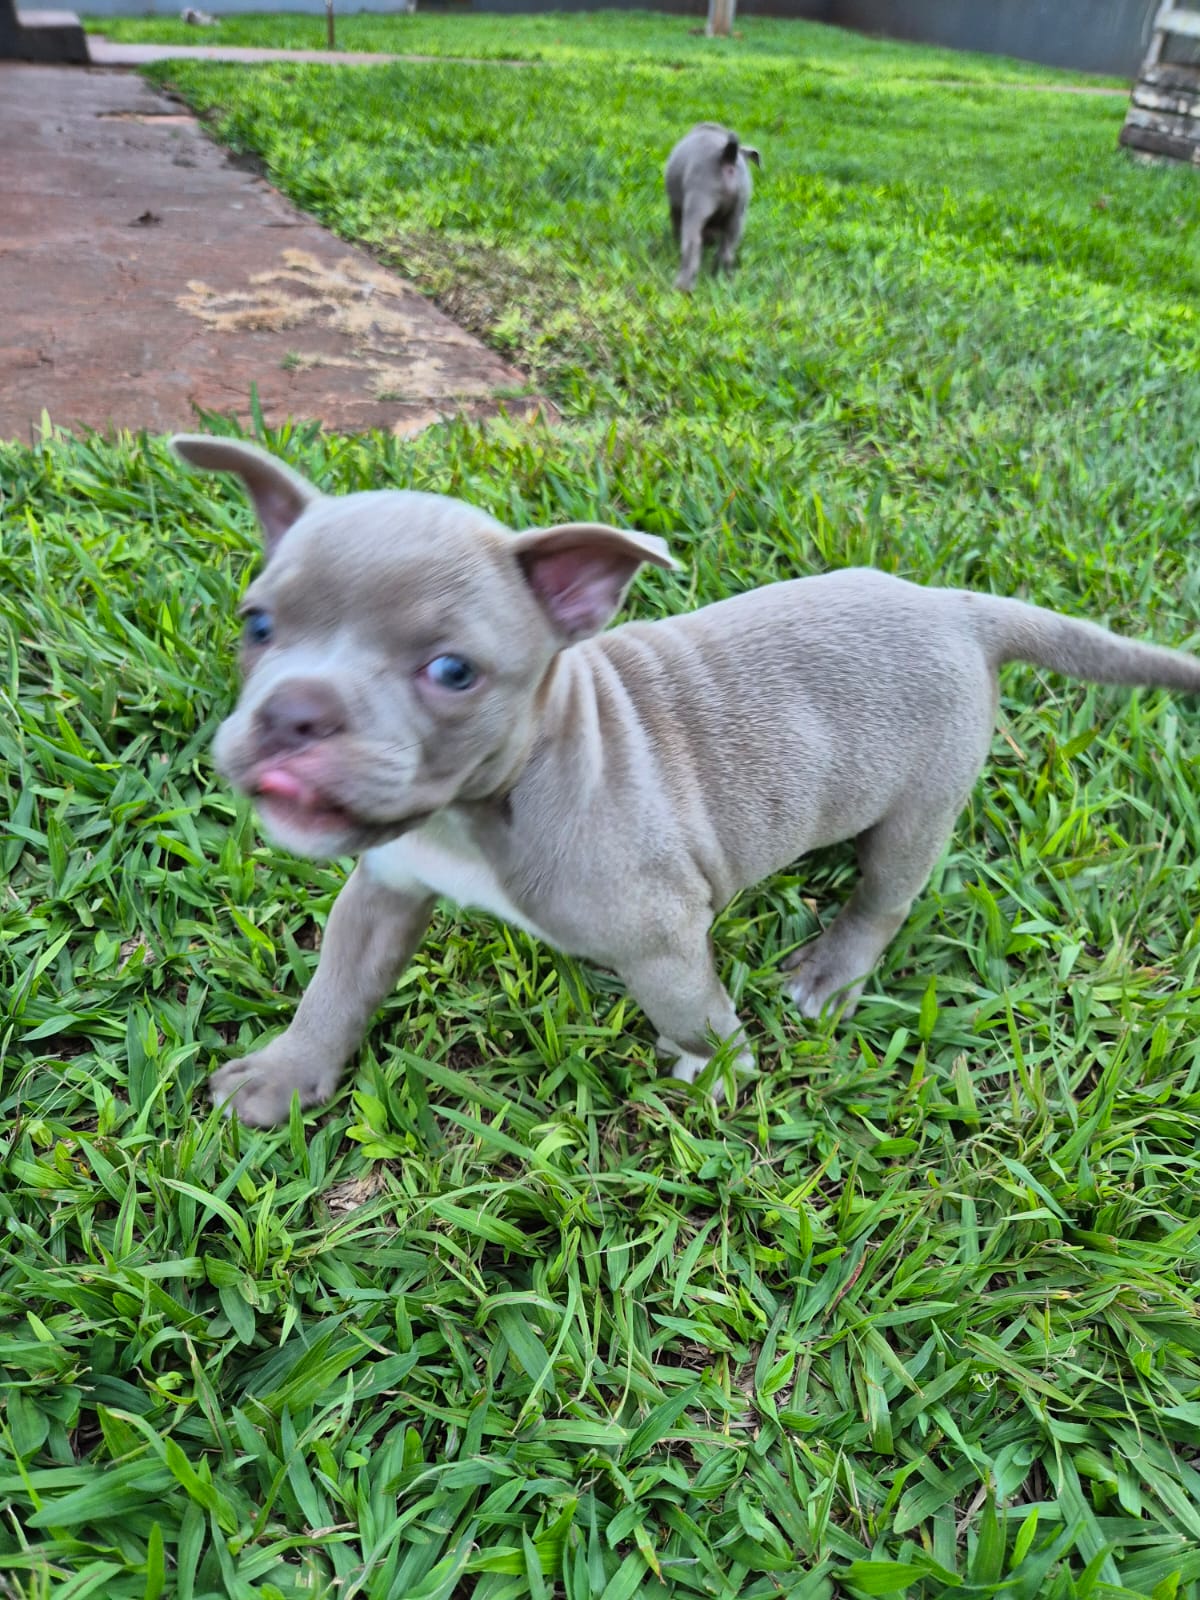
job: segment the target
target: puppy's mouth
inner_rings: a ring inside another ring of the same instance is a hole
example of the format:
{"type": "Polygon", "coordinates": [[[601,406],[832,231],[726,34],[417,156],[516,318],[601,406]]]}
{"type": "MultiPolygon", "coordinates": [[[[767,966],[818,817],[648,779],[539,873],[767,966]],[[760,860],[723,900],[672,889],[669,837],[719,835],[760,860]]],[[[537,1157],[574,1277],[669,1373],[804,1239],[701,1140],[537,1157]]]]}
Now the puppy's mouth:
{"type": "Polygon", "coordinates": [[[331,796],[301,772],[281,764],[267,764],[258,771],[245,785],[268,832],[297,853],[318,856],[356,852],[398,837],[426,821],[433,812],[424,810],[402,817],[383,820],[364,817],[331,796]]]}
{"type": "Polygon", "coordinates": [[[356,832],[362,823],[349,809],[324,794],[317,785],[290,768],[274,764],[260,770],[249,787],[256,805],[268,824],[284,827],[290,832],[339,833],[356,832]]]}

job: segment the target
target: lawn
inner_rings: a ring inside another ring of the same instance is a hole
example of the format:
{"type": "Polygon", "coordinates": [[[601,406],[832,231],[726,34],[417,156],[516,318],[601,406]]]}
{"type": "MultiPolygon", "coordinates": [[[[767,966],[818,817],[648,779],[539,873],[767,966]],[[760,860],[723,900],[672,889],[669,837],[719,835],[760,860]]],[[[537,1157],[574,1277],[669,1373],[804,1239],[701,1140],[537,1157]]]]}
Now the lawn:
{"type": "MultiPolygon", "coordinates": [[[[0,444],[0,606],[6,651],[0,731],[4,1150],[0,1595],[78,1599],[657,1600],[669,1597],[1193,1597],[1200,1593],[1200,1245],[1200,883],[1195,706],[1009,669],[992,760],[944,858],[851,1024],[803,1024],[780,995],[775,960],[827,919],[853,879],[852,851],[827,851],[734,903],[717,929],[723,969],[757,1046],[760,1073],[724,1111],[655,1073],[650,1028],[613,982],[482,916],[443,912],[331,1109],[268,1136],[217,1122],[200,1092],[212,1067],[287,1022],[342,873],[273,852],[210,768],[207,745],[234,692],[235,600],[257,561],[253,522],[233,485],[185,475],[159,440],[50,437],[35,449],[0,444]]],[[[747,23],[744,42],[712,51],[679,20],[417,19],[342,20],[341,40],[542,60],[529,70],[439,62],[367,69],[170,65],[156,70],[299,202],[400,269],[526,369],[562,411],[557,425],[448,424],[407,442],[283,429],[277,448],[328,487],[416,486],[473,499],[514,525],[587,516],[667,534],[686,570],[640,580],[630,610],[653,616],[783,576],[867,561],[914,578],[1016,593],[1167,642],[1200,648],[1197,174],[1136,164],[1116,149],[1122,100],[995,87],[992,65],[785,23],[747,23]],[[765,155],[737,277],[677,297],[659,169],[679,130],[724,115],[765,155]]]]}
{"type": "MultiPolygon", "coordinates": [[[[900,44],[819,24],[762,17],[740,17],[733,38],[715,41],[704,39],[702,19],[632,11],[591,11],[520,16],[479,13],[453,17],[423,12],[406,15],[360,14],[335,16],[336,47],[347,50],[558,63],[643,61],[676,70],[681,63],[770,62],[787,70],[810,69],[827,76],[891,77],[909,81],[936,78],[989,82],[1115,84],[1120,80],[1058,70],[1009,58],[900,44]]],[[[310,49],[327,48],[325,14],[249,13],[222,17],[214,29],[198,29],[173,16],[87,18],[85,27],[117,41],[310,49]]]]}

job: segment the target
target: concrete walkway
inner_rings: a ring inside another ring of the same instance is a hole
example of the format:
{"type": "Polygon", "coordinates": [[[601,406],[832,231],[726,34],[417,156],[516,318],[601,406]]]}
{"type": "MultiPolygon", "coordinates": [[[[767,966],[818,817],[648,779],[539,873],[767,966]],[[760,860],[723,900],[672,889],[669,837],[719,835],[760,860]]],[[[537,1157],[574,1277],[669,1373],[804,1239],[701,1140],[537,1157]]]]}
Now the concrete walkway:
{"type": "Polygon", "coordinates": [[[1014,92],[1061,94],[1116,97],[1122,99],[1129,99],[1129,89],[1107,85],[1092,85],[1037,83],[993,82],[984,83],[968,80],[936,79],[908,80],[925,83],[935,87],[982,90],[1000,90],[1014,92]]]}
{"type": "Polygon", "coordinates": [[[99,34],[89,34],[88,39],[89,56],[94,66],[137,67],[172,59],[191,59],[230,63],[258,64],[282,61],[306,64],[373,66],[400,62],[452,64],[456,66],[504,66],[516,68],[533,66],[539,63],[511,59],[490,59],[410,54],[399,54],[218,45],[183,46],[148,43],[124,43],[112,41],[99,34]]]}
{"type": "Polygon", "coordinates": [[[341,432],[381,427],[405,435],[451,413],[531,412],[536,403],[522,397],[524,378],[366,253],[334,237],[208,139],[190,113],[130,73],[3,63],[0,77],[0,438],[33,438],[45,410],[56,425],[160,431],[195,426],[196,407],[248,417],[253,384],[268,422],[314,418],[341,432]]]}

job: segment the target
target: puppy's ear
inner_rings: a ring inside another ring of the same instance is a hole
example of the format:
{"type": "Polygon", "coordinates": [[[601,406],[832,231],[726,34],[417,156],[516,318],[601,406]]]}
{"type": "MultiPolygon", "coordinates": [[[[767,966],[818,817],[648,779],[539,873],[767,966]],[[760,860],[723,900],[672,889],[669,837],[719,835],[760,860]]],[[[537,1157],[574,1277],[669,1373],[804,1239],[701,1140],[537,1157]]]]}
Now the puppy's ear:
{"type": "Polygon", "coordinates": [[[760,153],[757,148],[741,145],[741,152],[746,159],[752,162],[761,169],[762,163],[760,153]]]}
{"type": "Polygon", "coordinates": [[[236,474],[242,478],[262,529],[266,553],[270,556],[284,535],[310,505],[321,497],[317,488],[278,459],[259,447],[240,441],[204,435],[179,434],[170,439],[171,447],[181,458],[202,469],[236,474]]]}
{"type": "Polygon", "coordinates": [[[670,554],[665,541],[655,535],[619,530],[605,525],[581,523],[519,533],[512,542],[527,582],[557,630],[570,642],[600,631],[618,610],[631,582],[641,565],[648,562],[669,571],[679,565],[670,554]]]}

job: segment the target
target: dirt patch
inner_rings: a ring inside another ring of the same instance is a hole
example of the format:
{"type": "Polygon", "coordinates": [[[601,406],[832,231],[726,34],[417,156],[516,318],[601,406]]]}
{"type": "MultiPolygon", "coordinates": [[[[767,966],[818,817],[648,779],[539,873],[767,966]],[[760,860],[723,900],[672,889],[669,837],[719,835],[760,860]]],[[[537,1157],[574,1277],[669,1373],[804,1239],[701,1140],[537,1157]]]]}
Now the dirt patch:
{"type": "Polygon", "coordinates": [[[152,112],[131,112],[127,111],[105,112],[97,114],[101,120],[135,122],[144,124],[163,125],[175,124],[182,125],[193,124],[198,120],[190,113],[181,113],[165,110],[152,112]]]}
{"type": "Polygon", "coordinates": [[[286,249],[279,268],[252,275],[247,289],[221,292],[201,280],[191,280],[177,304],[218,332],[293,330],[297,345],[285,360],[292,369],[351,368],[366,376],[367,388],[377,398],[421,403],[433,394],[459,401],[487,396],[493,391],[486,375],[473,370],[458,358],[477,349],[477,340],[451,322],[431,332],[424,303],[416,316],[412,293],[395,275],[352,255],[330,264],[301,249],[286,249]],[[346,354],[304,347],[307,331],[340,335],[346,344],[346,354]],[[414,356],[414,347],[423,341],[426,351],[414,356]],[[443,353],[428,349],[435,343],[443,353]]]}

